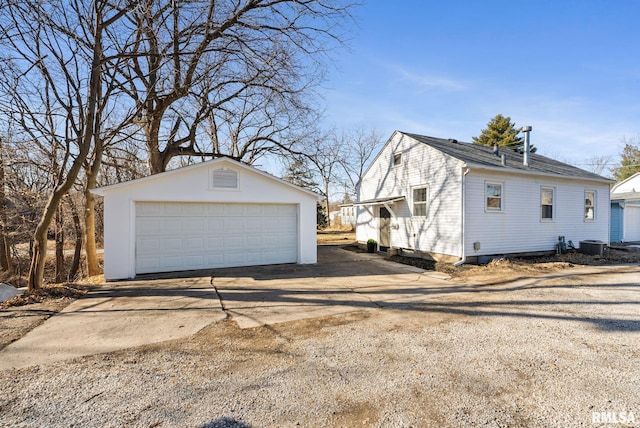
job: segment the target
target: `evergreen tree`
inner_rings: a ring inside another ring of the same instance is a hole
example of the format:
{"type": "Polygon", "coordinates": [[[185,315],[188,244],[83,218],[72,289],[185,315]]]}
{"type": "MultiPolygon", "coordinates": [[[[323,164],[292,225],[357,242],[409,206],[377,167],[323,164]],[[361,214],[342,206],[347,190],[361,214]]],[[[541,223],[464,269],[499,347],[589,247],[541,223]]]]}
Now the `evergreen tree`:
{"type": "MultiPolygon", "coordinates": [[[[482,130],[479,137],[472,137],[473,144],[492,146],[497,143],[499,147],[509,148],[515,151],[522,153],[524,149],[524,138],[518,135],[521,131],[515,127],[515,123],[511,123],[511,118],[498,114],[488,122],[487,128],[482,130]]],[[[530,152],[535,152],[536,148],[531,144],[530,152]]]]}
{"type": "Polygon", "coordinates": [[[624,139],[625,145],[621,154],[621,160],[619,165],[613,169],[613,173],[615,180],[619,182],[631,176],[637,172],[640,172],[640,140],[638,144],[634,144],[625,140],[624,139]]]}
{"type": "Polygon", "coordinates": [[[323,229],[327,227],[328,225],[328,220],[325,208],[322,204],[318,202],[317,205],[317,228],[319,229],[323,229]]]}
{"type": "Polygon", "coordinates": [[[283,179],[303,188],[313,191],[318,191],[318,183],[314,181],[313,175],[309,167],[303,159],[297,158],[290,162],[287,168],[283,179]]]}

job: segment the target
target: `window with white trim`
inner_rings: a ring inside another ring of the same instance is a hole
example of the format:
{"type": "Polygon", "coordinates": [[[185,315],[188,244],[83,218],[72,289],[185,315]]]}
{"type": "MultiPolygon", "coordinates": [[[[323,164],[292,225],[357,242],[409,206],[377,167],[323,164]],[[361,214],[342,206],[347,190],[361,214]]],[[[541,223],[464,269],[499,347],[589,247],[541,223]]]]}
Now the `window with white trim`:
{"type": "Polygon", "coordinates": [[[426,217],[427,213],[427,209],[428,187],[426,186],[419,187],[413,188],[413,216],[420,217],[426,217]]]}
{"type": "Polygon", "coordinates": [[[584,217],[585,221],[594,220],[596,214],[595,209],[596,195],[595,191],[589,190],[585,190],[584,217]]]}
{"type": "Polygon", "coordinates": [[[503,211],[503,187],[502,183],[490,182],[486,182],[485,191],[485,207],[487,211],[503,211]]]}
{"type": "Polygon", "coordinates": [[[554,189],[542,187],[541,190],[541,219],[544,220],[549,221],[554,219],[554,189]]]}

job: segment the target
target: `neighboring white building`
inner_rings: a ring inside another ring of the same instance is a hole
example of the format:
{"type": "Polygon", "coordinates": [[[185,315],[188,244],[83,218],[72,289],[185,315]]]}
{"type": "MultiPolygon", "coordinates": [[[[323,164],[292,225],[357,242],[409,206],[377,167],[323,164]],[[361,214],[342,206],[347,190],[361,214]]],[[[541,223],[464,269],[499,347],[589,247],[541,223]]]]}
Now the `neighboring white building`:
{"type": "Polygon", "coordinates": [[[611,190],[611,242],[633,242],[640,241],[640,172],[613,186],[611,190]]]}
{"type": "Polygon", "coordinates": [[[340,211],[338,210],[334,211],[330,211],[328,216],[331,223],[332,225],[336,220],[338,218],[340,218],[340,211]]]}
{"type": "Polygon", "coordinates": [[[341,224],[346,226],[347,225],[355,226],[356,222],[356,207],[351,203],[346,204],[342,204],[338,206],[340,206],[340,212],[341,224]]]}
{"type": "Polygon", "coordinates": [[[610,206],[609,193],[610,180],[572,166],[532,153],[528,167],[523,164],[523,155],[505,148],[498,156],[489,147],[395,131],[363,176],[358,190],[356,238],[360,243],[375,238],[381,248],[393,247],[430,253],[436,258],[447,256],[451,259],[474,261],[479,256],[487,256],[548,251],[554,250],[560,235],[577,246],[584,240],[597,240],[608,243],[610,206]]]}
{"type": "Polygon", "coordinates": [[[92,192],[104,196],[105,258],[104,274],[106,280],[134,278],[137,274],[228,267],[287,263],[317,263],[316,232],[316,203],[319,198],[316,194],[229,158],[218,158],[213,160],[127,182],[96,189],[92,192]]]}

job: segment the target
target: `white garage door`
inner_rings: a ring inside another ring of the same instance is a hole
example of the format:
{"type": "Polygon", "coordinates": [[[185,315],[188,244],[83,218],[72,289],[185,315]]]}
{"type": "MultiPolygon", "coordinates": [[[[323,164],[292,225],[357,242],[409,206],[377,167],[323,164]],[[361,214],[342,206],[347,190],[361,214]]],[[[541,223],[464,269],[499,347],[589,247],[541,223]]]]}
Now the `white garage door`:
{"type": "Polygon", "coordinates": [[[626,242],[640,241],[640,207],[627,205],[625,208],[626,212],[625,213],[624,234],[626,242]]]}
{"type": "Polygon", "coordinates": [[[139,202],[136,206],[136,274],[186,270],[285,263],[297,263],[297,205],[255,204],[183,203],[161,203],[139,202]]]}

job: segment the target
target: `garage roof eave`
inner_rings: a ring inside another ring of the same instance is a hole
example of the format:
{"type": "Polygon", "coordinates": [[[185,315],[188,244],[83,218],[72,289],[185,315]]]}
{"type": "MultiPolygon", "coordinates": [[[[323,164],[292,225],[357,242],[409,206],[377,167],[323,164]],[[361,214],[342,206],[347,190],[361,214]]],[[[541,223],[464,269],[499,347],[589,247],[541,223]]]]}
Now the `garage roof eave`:
{"type": "Polygon", "coordinates": [[[358,206],[369,206],[382,205],[396,202],[400,201],[405,200],[405,196],[394,196],[390,197],[378,198],[366,200],[354,202],[353,205],[358,206]]]}
{"type": "Polygon", "coordinates": [[[252,166],[237,161],[228,157],[220,157],[208,161],[155,174],[124,182],[114,184],[90,190],[92,194],[104,197],[107,192],[143,182],[155,180],[159,178],[163,178],[175,174],[179,174],[194,169],[211,166],[220,163],[228,163],[252,172],[308,195],[312,196],[318,201],[324,198],[317,193],[301,187],[252,166]]]}

